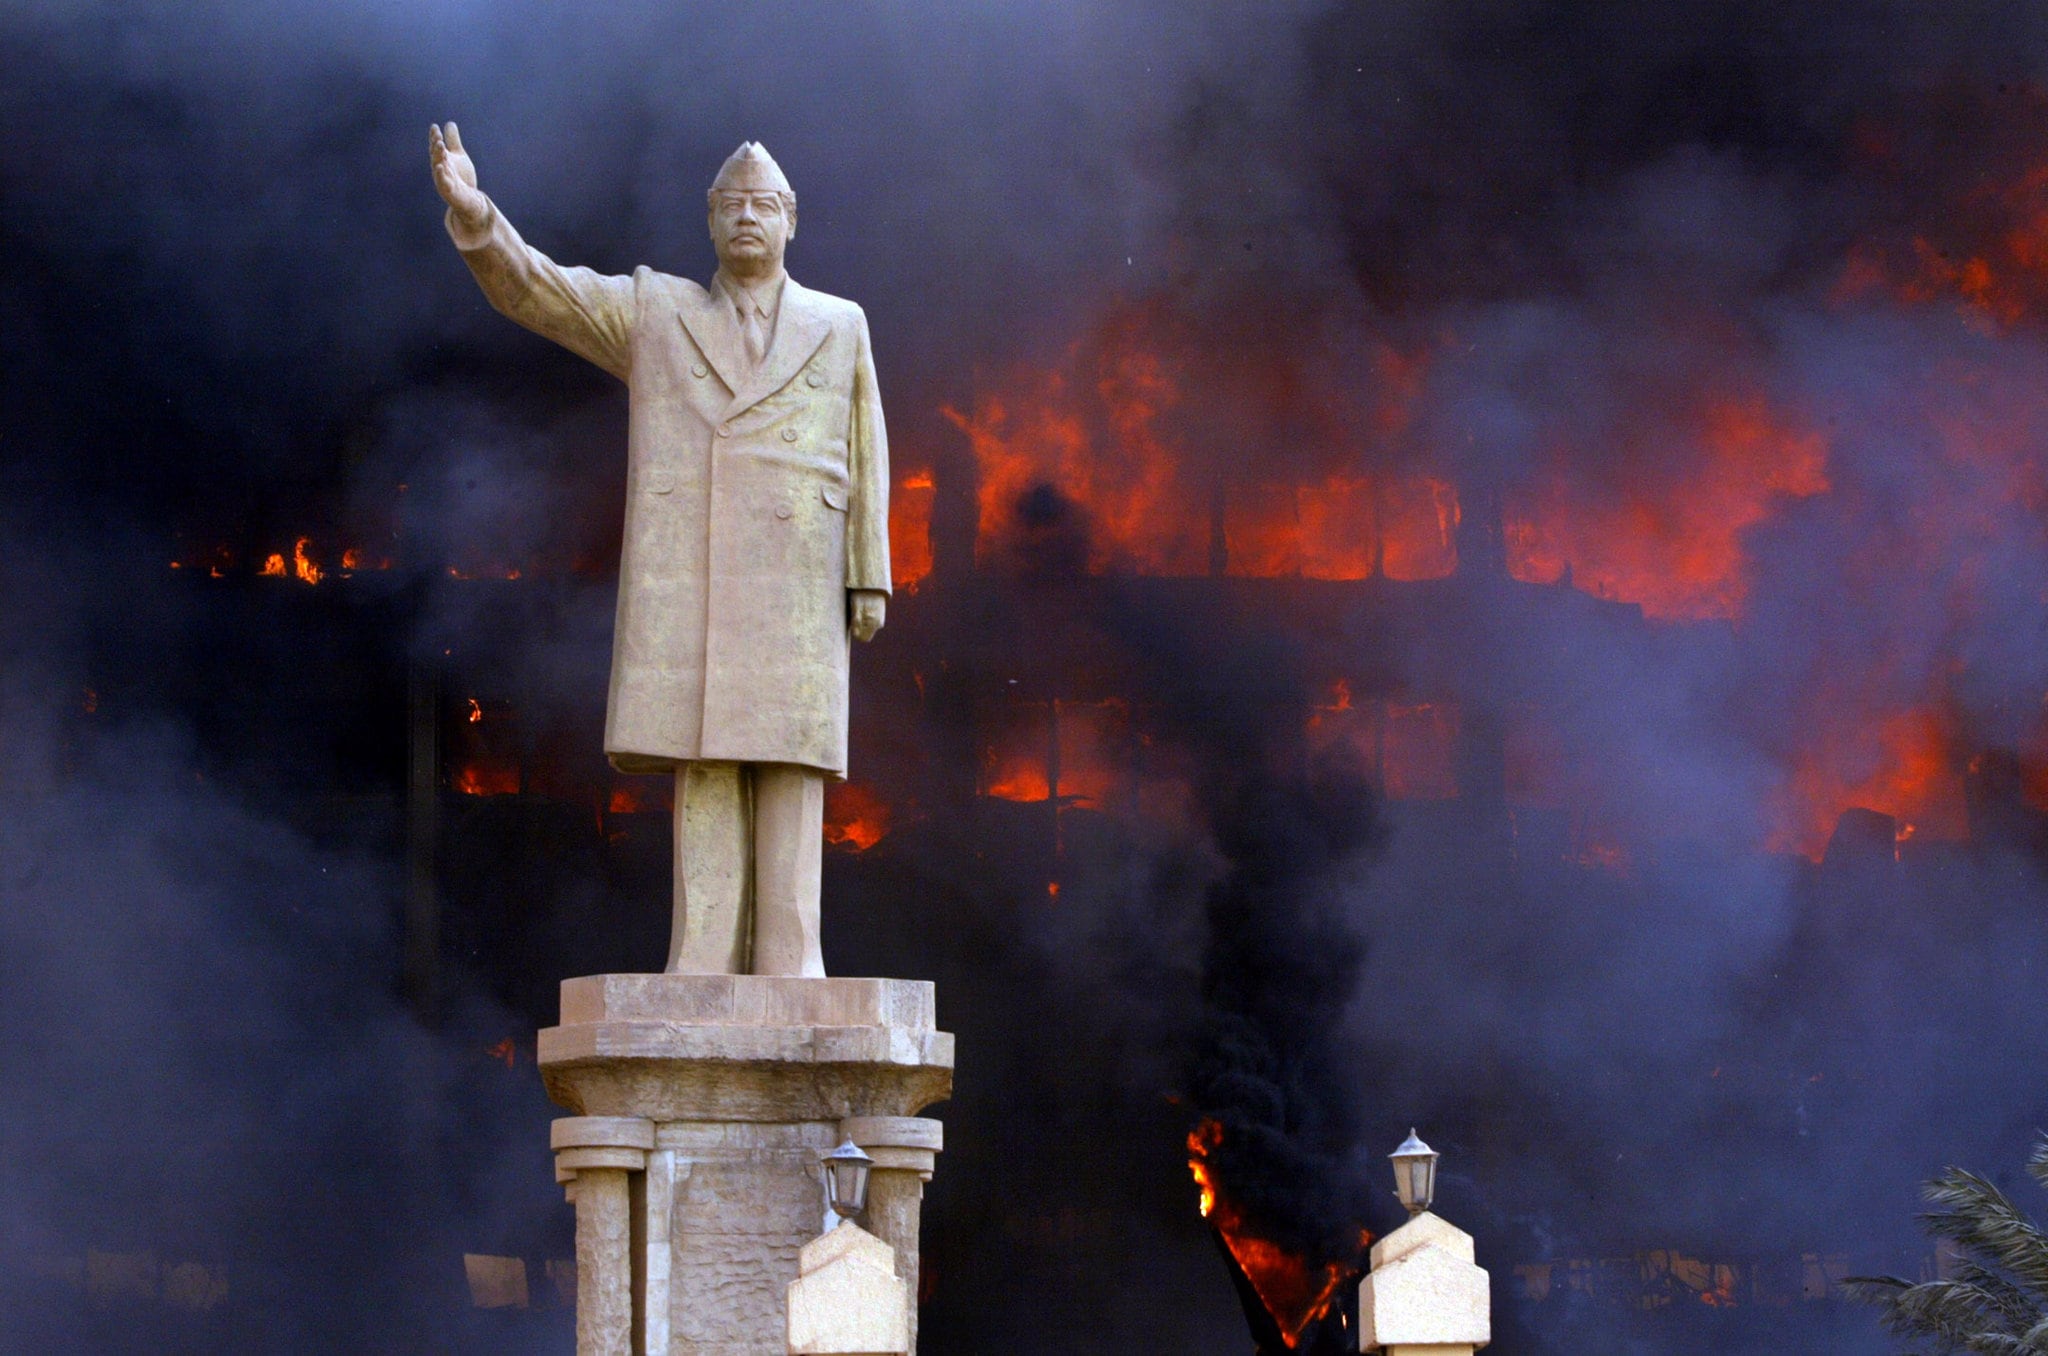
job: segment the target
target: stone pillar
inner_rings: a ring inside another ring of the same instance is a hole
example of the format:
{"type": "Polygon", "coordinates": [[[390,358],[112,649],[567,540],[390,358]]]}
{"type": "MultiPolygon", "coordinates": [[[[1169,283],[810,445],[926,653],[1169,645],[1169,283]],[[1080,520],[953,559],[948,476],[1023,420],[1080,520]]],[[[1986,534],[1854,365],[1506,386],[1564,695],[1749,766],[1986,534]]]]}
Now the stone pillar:
{"type": "Polygon", "coordinates": [[[577,1322],[577,1356],[634,1356],[636,1331],[630,1174],[642,1172],[654,1140],[652,1124],[644,1119],[625,1117],[574,1117],[555,1120],[551,1127],[551,1144],[556,1153],[556,1179],[565,1184],[576,1208],[577,1322]]]}
{"type": "Polygon", "coordinates": [[[865,1217],[870,1232],[894,1249],[896,1274],[905,1281],[911,1298],[909,1336],[911,1356],[915,1356],[919,1275],[919,1245],[923,1186],[933,1178],[936,1156],[943,1148],[943,1124],[935,1119],[911,1117],[855,1117],[842,1122],[840,1132],[873,1158],[865,1217]]]}
{"type": "Polygon", "coordinates": [[[551,1098],[576,1115],[555,1124],[558,1152],[575,1125],[639,1126],[575,1152],[632,1151],[638,1162],[578,1160],[574,1190],[579,1220],[579,1356],[600,1352],[655,1356],[786,1356],[789,1285],[798,1278],[799,1253],[828,1223],[818,1160],[858,1125],[876,1144],[853,1137],[877,1159],[868,1214],[877,1235],[897,1250],[897,1274],[914,1286],[919,1197],[939,1143],[936,1124],[913,1114],[951,1094],[953,1037],[935,1029],[932,985],[911,981],[708,975],[611,975],[564,981],[561,1024],[539,1033],[539,1063],[551,1098]],[[625,1346],[582,1346],[586,1321],[612,1338],[623,1306],[629,1335],[625,1346]],[[625,1285],[585,1277],[614,1277],[619,1237],[628,1240],[625,1285]],[[582,1258],[585,1208],[591,1209],[592,1260],[582,1258]],[[626,1202],[624,1231],[616,1224],[620,1198],[626,1202]]]}
{"type": "Polygon", "coordinates": [[[1427,1211],[1375,1243],[1370,1252],[1371,1270],[1361,1283],[1359,1303],[1360,1351],[1384,1351],[1387,1356],[1470,1356],[1490,1341],[1490,1293],[1487,1273],[1475,1264],[1472,1237],[1427,1211]]]}

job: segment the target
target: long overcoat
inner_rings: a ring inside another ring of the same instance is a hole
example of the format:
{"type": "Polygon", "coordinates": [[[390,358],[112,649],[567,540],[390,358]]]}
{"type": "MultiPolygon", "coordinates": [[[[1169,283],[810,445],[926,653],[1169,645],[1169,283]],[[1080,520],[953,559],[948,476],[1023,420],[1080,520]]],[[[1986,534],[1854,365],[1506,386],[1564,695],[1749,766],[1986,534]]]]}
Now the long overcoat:
{"type": "Polygon", "coordinates": [[[844,776],[847,757],[848,589],[889,591],[887,437],[865,318],[858,305],[784,281],[772,344],[751,376],[731,305],[693,281],[640,267],[629,278],[563,267],[527,245],[494,206],[488,231],[470,239],[450,214],[448,227],[490,303],[502,313],[626,381],[630,405],[626,512],[605,740],[606,753],[622,771],[651,771],[692,760],[791,763],[844,776]]]}

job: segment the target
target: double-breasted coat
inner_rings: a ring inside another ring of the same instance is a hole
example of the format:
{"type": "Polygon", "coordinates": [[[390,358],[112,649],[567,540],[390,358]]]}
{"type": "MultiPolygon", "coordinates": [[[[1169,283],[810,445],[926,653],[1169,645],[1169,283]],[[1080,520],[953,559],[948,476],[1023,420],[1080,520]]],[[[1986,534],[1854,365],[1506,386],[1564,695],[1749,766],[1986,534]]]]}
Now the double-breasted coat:
{"type": "Polygon", "coordinates": [[[628,278],[560,265],[528,246],[494,206],[487,233],[468,239],[450,214],[449,231],[494,308],[617,376],[630,387],[627,496],[605,740],[607,756],[623,771],[652,771],[693,760],[790,763],[845,775],[849,654],[848,589],[889,591],[887,440],[865,318],[857,304],[784,281],[772,343],[750,375],[731,304],[693,281],[640,267],[628,278]]]}

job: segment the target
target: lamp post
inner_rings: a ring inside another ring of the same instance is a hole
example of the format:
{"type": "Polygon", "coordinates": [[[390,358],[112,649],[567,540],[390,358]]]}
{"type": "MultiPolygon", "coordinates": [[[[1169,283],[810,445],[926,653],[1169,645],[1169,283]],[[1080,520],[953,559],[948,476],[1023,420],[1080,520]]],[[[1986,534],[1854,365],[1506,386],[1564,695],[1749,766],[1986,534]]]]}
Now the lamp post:
{"type": "Polygon", "coordinates": [[[1410,1215],[1408,1222],[1371,1245],[1371,1269],[1361,1282],[1359,1296],[1359,1339],[1361,1352],[1384,1352],[1386,1356],[1470,1356],[1490,1341],[1490,1285],[1486,1271],[1476,1265],[1472,1237],[1431,1212],[1439,1156],[1412,1131],[1391,1156],[1397,1196],[1410,1215]]]}
{"type": "Polygon", "coordinates": [[[874,1160],[849,1139],[821,1159],[826,1172],[829,1204],[836,1217],[834,1224],[857,1215],[865,1209],[870,1171],[874,1160]]]}
{"type": "Polygon", "coordinates": [[[1390,1156],[1394,1167],[1397,1196],[1412,1218],[1429,1209],[1433,1201],[1439,1154],[1422,1141],[1412,1127],[1410,1135],[1390,1156]]]}

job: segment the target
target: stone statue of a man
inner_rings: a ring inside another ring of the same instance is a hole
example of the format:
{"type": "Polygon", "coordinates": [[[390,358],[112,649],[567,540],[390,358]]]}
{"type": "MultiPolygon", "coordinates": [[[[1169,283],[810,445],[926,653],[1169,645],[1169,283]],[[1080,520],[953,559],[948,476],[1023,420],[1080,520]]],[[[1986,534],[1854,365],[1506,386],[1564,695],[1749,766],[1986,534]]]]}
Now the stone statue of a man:
{"type": "Polygon", "coordinates": [[[856,304],[802,287],[783,270],[784,249],[796,232],[796,198],[781,170],[759,143],[745,143],[723,164],[708,193],[709,230],[720,265],[708,287],[642,266],[626,277],[561,266],[526,244],[478,185],[474,165],[453,123],[430,131],[432,176],[447,206],[446,229],[497,311],[598,365],[629,385],[627,501],[604,747],[621,772],[675,774],[675,898],[668,972],[823,976],[819,913],[824,778],[846,773],[849,635],[866,642],[882,627],[889,587],[887,442],[865,316],[856,304]]]}

